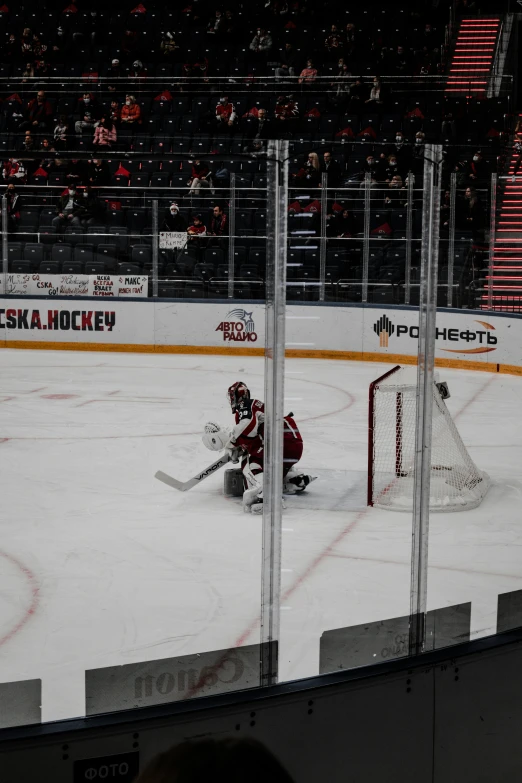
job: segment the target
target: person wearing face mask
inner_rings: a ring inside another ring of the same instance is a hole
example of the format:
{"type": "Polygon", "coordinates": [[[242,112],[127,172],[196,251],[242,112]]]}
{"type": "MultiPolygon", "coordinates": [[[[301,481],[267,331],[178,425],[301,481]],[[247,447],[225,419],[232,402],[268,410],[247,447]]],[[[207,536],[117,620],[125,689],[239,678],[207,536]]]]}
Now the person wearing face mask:
{"type": "Polygon", "coordinates": [[[77,112],[81,115],[81,119],[75,122],[75,131],[78,136],[82,136],[84,131],[88,134],[94,129],[97,116],[97,108],[96,103],[93,97],[90,93],[84,93],[78,102],[77,112]]]}
{"type": "Polygon", "coordinates": [[[187,228],[187,222],[184,216],[180,214],[177,202],[173,202],[170,206],[165,215],[160,230],[164,232],[185,232],[187,228]]]}
{"type": "Polygon", "coordinates": [[[372,154],[368,154],[365,162],[363,166],[363,171],[370,173],[371,177],[378,182],[385,180],[385,171],[381,161],[372,154]]]}
{"type": "Polygon", "coordinates": [[[472,160],[469,165],[469,178],[475,183],[480,180],[486,181],[489,176],[489,171],[487,163],[483,158],[481,152],[477,151],[473,156],[472,160]]]}
{"type": "Polygon", "coordinates": [[[211,187],[212,178],[209,164],[196,158],[192,164],[191,172],[191,176],[187,183],[190,186],[189,195],[198,195],[201,188],[207,188],[211,187]]]}
{"type": "Polygon", "coordinates": [[[52,224],[57,234],[62,233],[65,226],[81,226],[79,215],[81,215],[82,207],[74,184],[70,184],[67,190],[60,196],[57,207],[57,216],[52,220],[52,224]]]}
{"type": "Polygon", "coordinates": [[[414,160],[423,160],[424,156],[425,135],[423,131],[417,131],[415,138],[415,143],[413,149],[413,156],[414,160]]]}
{"type": "Polygon", "coordinates": [[[399,174],[399,167],[398,160],[396,154],[392,154],[388,156],[385,174],[386,174],[385,179],[386,182],[390,182],[393,178],[399,174]]]}
{"type": "Polygon", "coordinates": [[[137,103],[134,95],[127,95],[126,98],[125,103],[122,107],[120,117],[121,123],[125,125],[138,125],[141,121],[141,111],[140,107],[137,103]]]}
{"type": "Polygon", "coordinates": [[[412,154],[411,145],[400,129],[396,132],[394,145],[391,149],[391,152],[394,152],[397,159],[400,173],[403,177],[410,167],[412,154]]]}

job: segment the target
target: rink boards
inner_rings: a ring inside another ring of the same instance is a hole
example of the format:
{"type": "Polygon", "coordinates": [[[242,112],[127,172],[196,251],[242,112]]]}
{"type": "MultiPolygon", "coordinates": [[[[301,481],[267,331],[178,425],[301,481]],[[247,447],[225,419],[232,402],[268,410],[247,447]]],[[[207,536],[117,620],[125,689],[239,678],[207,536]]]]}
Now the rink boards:
{"type": "MultiPolygon", "coordinates": [[[[211,302],[150,300],[145,301],[90,298],[4,297],[0,309],[0,347],[83,350],[110,350],[138,352],[261,355],[264,349],[265,327],[265,307],[263,303],[226,300],[211,302]]],[[[316,303],[304,305],[286,305],[286,354],[292,357],[412,363],[416,361],[418,337],[418,307],[316,303]]],[[[516,314],[496,314],[467,310],[439,310],[437,314],[436,358],[438,366],[521,374],[522,319],[516,314]]]]}

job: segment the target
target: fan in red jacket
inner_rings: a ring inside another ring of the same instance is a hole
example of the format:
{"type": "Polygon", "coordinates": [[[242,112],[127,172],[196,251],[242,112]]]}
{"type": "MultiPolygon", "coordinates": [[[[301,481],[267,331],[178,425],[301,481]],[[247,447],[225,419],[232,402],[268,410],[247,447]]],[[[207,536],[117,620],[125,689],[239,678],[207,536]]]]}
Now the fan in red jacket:
{"type": "Polygon", "coordinates": [[[299,114],[297,102],[293,100],[292,96],[279,96],[274,110],[275,118],[279,120],[289,120],[298,118],[299,114]]]}
{"type": "Polygon", "coordinates": [[[216,107],[216,120],[218,124],[228,124],[228,126],[232,126],[235,122],[237,117],[233,104],[229,102],[229,98],[225,96],[220,99],[216,107]]]}

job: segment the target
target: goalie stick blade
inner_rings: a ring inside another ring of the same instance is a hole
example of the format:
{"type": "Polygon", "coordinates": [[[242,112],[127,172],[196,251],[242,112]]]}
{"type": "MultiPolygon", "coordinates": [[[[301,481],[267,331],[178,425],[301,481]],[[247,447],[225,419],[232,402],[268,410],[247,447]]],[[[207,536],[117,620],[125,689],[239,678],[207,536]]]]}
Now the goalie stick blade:
{"type": "Polygon", "coordinates": [[[228,455],[224,455],[201,472],[186,482],[181,482],[173,477],[170,476],[162,471],[157,471],[154,477],[171,487],[183,492],[189,490],[212,474],[221,467],[231,460],[228,455]]]}

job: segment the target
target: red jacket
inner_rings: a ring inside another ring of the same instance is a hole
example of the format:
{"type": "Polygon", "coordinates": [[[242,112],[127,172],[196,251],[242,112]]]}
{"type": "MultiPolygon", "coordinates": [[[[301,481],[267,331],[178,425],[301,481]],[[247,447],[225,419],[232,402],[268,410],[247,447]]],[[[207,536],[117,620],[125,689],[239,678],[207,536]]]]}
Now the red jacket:
{"type": "Polygon", "coordinates": [[[218,103],[216,107],[216,118],[224,122],[235,121],[237,115],[236,114],[233,104],[229,103],[225,104],[218,103]]]}

